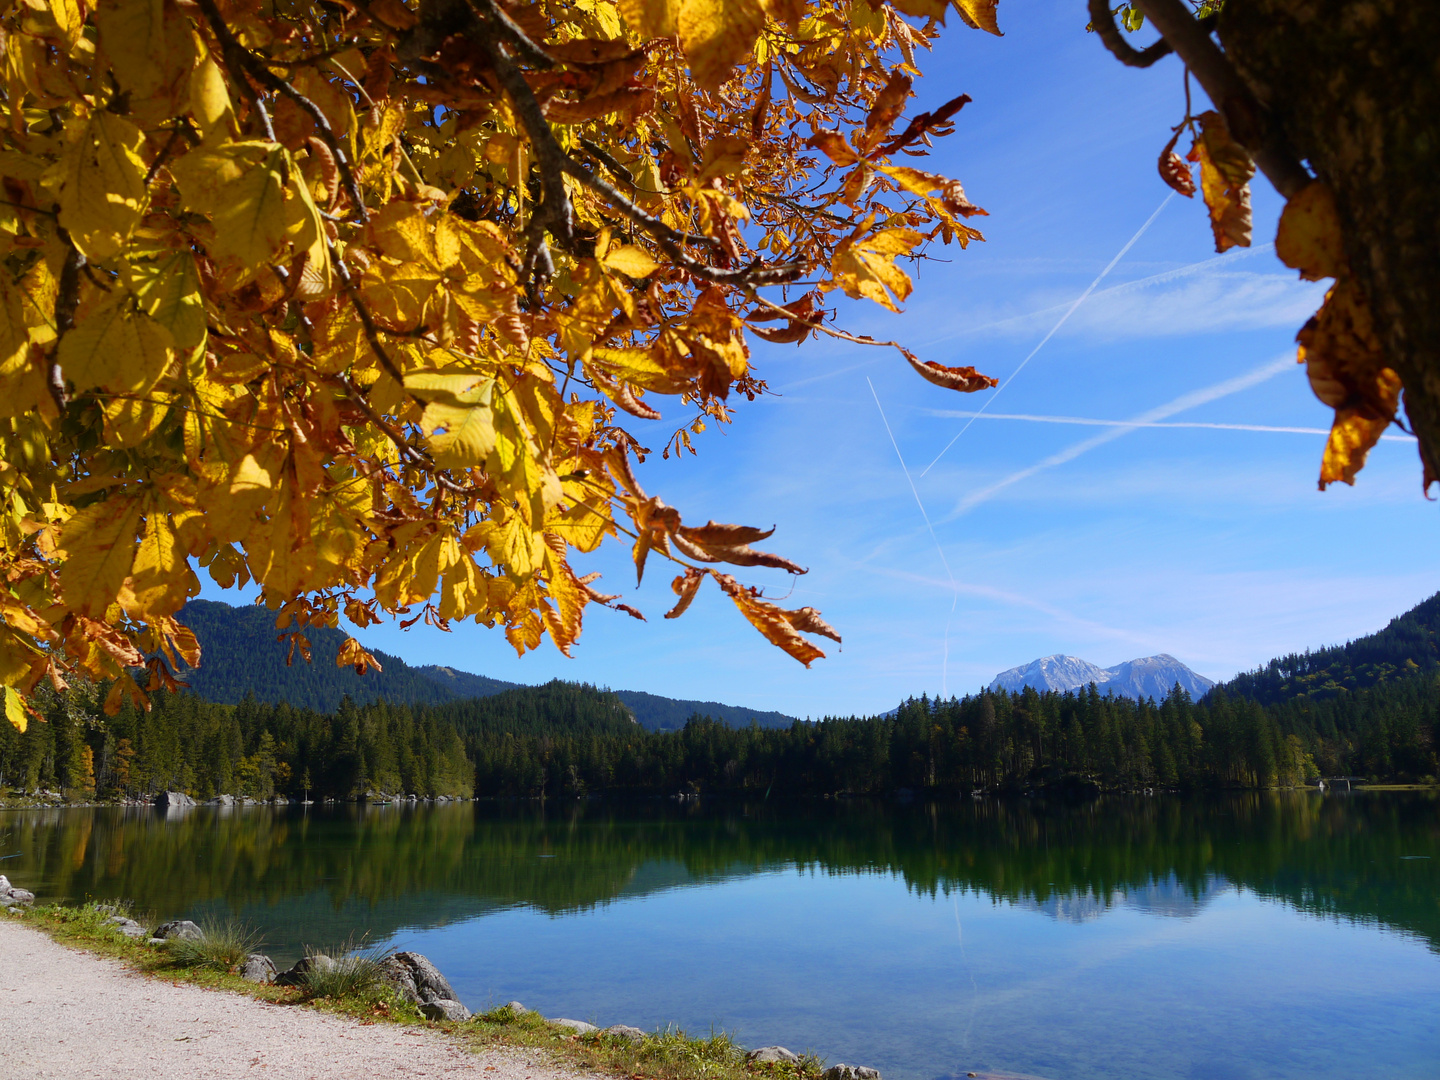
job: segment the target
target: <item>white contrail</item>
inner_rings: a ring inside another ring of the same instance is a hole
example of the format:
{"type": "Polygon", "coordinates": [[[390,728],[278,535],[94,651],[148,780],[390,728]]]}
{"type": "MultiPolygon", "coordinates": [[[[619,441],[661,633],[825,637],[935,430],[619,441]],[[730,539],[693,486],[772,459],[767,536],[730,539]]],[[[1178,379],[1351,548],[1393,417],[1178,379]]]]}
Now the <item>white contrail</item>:
{"type": "Polygon", "coordinates": [[[952,595],[952,606],[947,619],[943,642],[942,665],[942,700],[948,697],[948,638],[958,600],[959,590],[954,575],[912,478],[871,380],[866,378],[886,430],[926,526],[934,542],[951,587],[952,595]]]}
{"type": "Polygon", "coordinates": [[[1293,354],[1288,354],[1247,374],[1182,395],[1168,403],[1154,408],[1057,453],[963,498],[952,513],[942,520],[949,521],[963,515],[1008,487],[1047,469],[1072,461],[1095,448],[1115,440],[1139,428],[1252,387],[1296,366],[1293,354]]]}
{"type": "MultiPolygon", "coordinates": [[[[989,420],[1014,421],[1083,426],[1168,429],[1199,429],[1329,436],[1329,429],[1308,427],[1191,421],[1151,422],[1140,422],[1133,420],[1114,420],[1051,415],[982,413],[978,411],[952,410],[926,410],[929,415],[958,418],[983,418],[989,420]]],[[[1416,442],[1415,436],[1388,434],[1381,436],[1382,441],[1416,442]]]]}
{"type": "MultiPolygon", "coordinates": [[[[1137,291],[1151,285],[1172,281],[1271,251],[1273,242],[1249,248],[1235,248],[1225,254],[1198,261],[1142,278],[1136,279],[1095,292],[1092,297],[1097,300],[1137,291]]],[[[937,344],[963,337],[968,337],[1014,324],[1021,323],[1067,309],[1067,305],[1062,303],[963,329],[920,342],[916,347],[927,349],[937,344]]]]}
{"type": "MultiPolygon", "coordinates": [[[[1085,290],[1069,307],[1051,329],[981,407],[980,412],[984,412],[1013,381],[1028,363],[1054,335],[1141,237],[1173,198],[1175,193],[1171,191],[1152,214],[1085,290]]],[[[972,417],[919,475],[923,478],[965,432],[974,421],[972,417]]]]}

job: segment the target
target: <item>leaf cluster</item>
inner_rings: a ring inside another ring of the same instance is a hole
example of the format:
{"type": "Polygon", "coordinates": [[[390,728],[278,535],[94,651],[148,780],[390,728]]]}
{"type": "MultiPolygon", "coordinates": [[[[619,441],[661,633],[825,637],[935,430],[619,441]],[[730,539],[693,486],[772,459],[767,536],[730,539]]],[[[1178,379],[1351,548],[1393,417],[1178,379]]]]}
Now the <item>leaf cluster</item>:
{"type": "MultiPolygon", "coordinates": [[[[693,450],[692,437],[766,389],[750,358],[750,324],[772,342],[832,332],[822,299],[834,290],[896,309],[912,286],[900,264],[929,243],[982,239],[965,220],[980,213],[957,182],[895,162],[950,131],[962,98],[903,121],[917,65],[947,13],[947,0],[353,0],[16,0],[0,9],[0,173],[0,616],[0,681],[22,693],[76,669],[113,682],[106,709],[175,683],[175,667],[199,663],[199,642],[175,616],[205,573],[224,588],[253,582],[302,657],[307,627],[390,618],[498,626],[522,655],[546,635],[568,655],[591,603],[639,615],[571,564],[622,532],[633,538],[638,572],[652,550],[682,565],[680,614],[707,564],[803,569],[748,545],[769,534],[728,524],[693,527],[636,483],[632,468],[650,452],[619,421],[660,418],[656,397],[673,397],[684,416],[664,451],[693,450]]],[[[810,610],[783,611],[752,587],[706,570],[765,636],[807,664],[822,654],[803,634],[835,634],[810,610]]],[[[964,22],[997,34],[993,0],[953,0],[964,22]]],[[[985,381],[929,365],[921,374],[957,390],[979,389],[985,381]]],[[[355,642],[339,658],[360,672],[380,665],[355,642]]]]}

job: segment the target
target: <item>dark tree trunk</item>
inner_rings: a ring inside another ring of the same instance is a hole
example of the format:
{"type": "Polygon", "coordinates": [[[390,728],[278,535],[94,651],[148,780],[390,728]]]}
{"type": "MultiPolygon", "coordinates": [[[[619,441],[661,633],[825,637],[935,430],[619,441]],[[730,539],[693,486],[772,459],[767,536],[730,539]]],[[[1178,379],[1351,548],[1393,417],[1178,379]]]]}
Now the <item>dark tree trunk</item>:
{"type": "Polygon", "coordinates": [[[1335,194],[1352,271],[1370,299],[1376,328],[1389,363],[1402,377],[1407,418],[1419,438],[1427,478],[1440,478],[1440,3],[1435,0],[1228,0],[1221,15],[1218,34],[1231,62],[1280,127],[1287,141],[1335,194]]]}

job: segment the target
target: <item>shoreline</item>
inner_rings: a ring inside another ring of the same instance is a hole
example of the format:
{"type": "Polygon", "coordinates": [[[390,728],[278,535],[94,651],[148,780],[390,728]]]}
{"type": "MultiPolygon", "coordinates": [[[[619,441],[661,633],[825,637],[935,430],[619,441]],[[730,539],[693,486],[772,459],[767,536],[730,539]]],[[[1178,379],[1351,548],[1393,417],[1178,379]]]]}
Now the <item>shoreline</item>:
{"type": "MultiPolygon", "coordinates": [[[[22,899],[0,912],[0,1006],[5,1007],[6,1033],[19,1032],[35,1053],[64,1044],[63,1034],[75,1034],[58,1011],[80,1000],[89,1008],[95,987],[116,991],[122,999],[169,1000],[172,990],[207,994],[241,1004],[228,1021],[243,1041],[249,1028],[264,1036],[272,1008],[319,1022],[308,1034],[288,1032],[259,1047],[279,1064],[299,1058],[304,1070],[285,1065],[287,1073],[324,1080],[353,1080],[356,1072],[346,1044],[333,1072],[310,1068],[316,1040],[332,1048],[355,1034],[349,1028],[376,1028],[438,1041],[424,1075],[484,1076],[487,1080],[851,1080],[882,1080],[876,1070],[842,1064],[825,1068],[821,1058],[772,1046],[747,1052],[723,1033],[693,1039],[673,1026],[651,1033],[619,1023],[603,1030],[587,1022],[544,1017],[514,1002],[457,1020],[399,994],[389,984],[355,995],[329,998],[307,993],[303,986],[246,980],[239,964],[226,971],[180,966],[147,934],[127,934],[121,925],[123,905],[36,905],[22,899]],[[44,999],[50,1011],[29,1015],[12,1008],[21,996],[27,1006],[44,999]],[[142,980],[154,993],[137,994],[132,985],[120,989],[116,980],[142,980]],[[55,1028],[39,1036],[25,1025],[55,1028]]],[[[130,1035],[145,1018],[132,1016],[120,1028],[131,1049],[113,1047],[101,1055],[105,1065],[92,1073],[66,1059],[28,1074],[46,1078],[117,1080],[173,1072],[222,1080],[232,1073],[183,1061],[161,1036],[135,1041],[130,1035]],[[134,1072],[114,1066],[113,1057],[133,1052],[137,1062],[134,1072]]],[[[377,1042],[375,1075],[411,1075],[413,1043],[391,1061],[377,1042]]],[[[173,1015],[193,1013],[200,998],[190,998],[173,1015]]],[[[214,1036],[167,1036],[172,1043],[214,1036]]],[[[94,1017],[83,1021],[87,1041],[91,1039],[94,1017]]],[[[29,1062],[7,1046],[7,1059],[29,1062]]]]}

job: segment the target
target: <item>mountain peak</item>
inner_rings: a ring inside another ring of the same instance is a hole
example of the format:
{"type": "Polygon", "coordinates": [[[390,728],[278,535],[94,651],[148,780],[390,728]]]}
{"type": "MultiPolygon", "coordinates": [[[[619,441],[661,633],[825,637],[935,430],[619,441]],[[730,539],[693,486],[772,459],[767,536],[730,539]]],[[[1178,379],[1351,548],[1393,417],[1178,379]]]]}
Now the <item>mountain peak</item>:
{"type": "Polygon", "coordinates": [[[1082,688],[1092,683],[1115,695],[1139,699],[1164,697],[1177,683],[1194,697],[1202,696],[1215,683],[1196,673],[1170,654],[1163,653],[1124,662],[1108,668],[1102,668],[1084,659],[1063,654],[1054,654],[1008,670],[997,675],[990,685],[991,690],[1019,691],[1028,685],[1042,692],[1049,690],[1062,692],[1082,688]]]}

